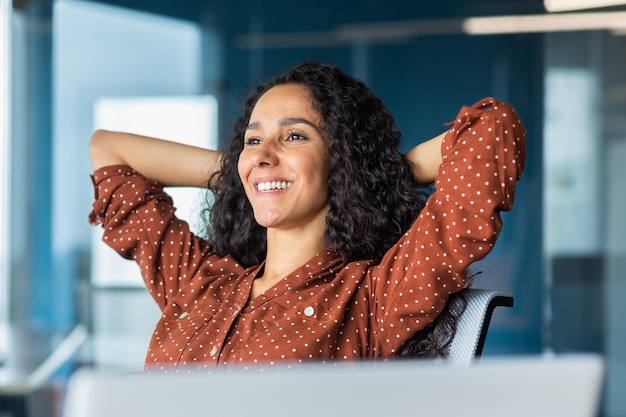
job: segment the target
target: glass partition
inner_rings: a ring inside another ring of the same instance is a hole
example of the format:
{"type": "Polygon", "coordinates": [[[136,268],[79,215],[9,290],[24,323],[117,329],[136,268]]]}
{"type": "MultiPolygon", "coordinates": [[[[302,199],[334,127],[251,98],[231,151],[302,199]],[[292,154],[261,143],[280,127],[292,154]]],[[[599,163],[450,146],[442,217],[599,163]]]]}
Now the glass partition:
{"type": "Polygon", "coordinates": [[[556,353],[595,352],[603,354],[607,361],[607,378],[604,416],[622,416],[626,410],[626,402],[621,389],[626,383],[626,329],[623,325],[625,289],[626,225],[623,214],[626,192],[626,173],[623,162],[626,155],[626,58],[626,39],[623,29],[607,31],[582,31],[567,33],[547,33],[546,39],[544,147],[544,255],[546,262],[545,282],[549,296],[545,311],[545,349],[556,353]]]}
{"type": "MultiPolygon", "coordinates": [[[[90,207],[93,190],[89,181],[90,168],[87,153],[87,145],[92,132],[98,128],[130,132],[185,142],[193,145],[213,148],[217,147],[217,104],[214,97],[201,93],[201,69],[202,33],[196,23],[121,7],[82,1],[60,0],[55,3],[53,32],[54,74],[54,161],[75,161],[71,164],[59,163],[54,165],[54,209],[52,246],[55,262],[55,278],[58,282],[79,283],[79,292],[71,293],[82,307],[75,312],[77,321],[87,323],[92,333],[89,357],[96,366],[142,368],[146,345],[160,312],[143,287],[137,265],[123,259],[100,241],[103,230],[89,227],[85,222],[86,208],[90,207]],[[97,54],[89,59],[83,59],[96,49],[97,54]]],[[[177,212],[194,226],[198,223],[192,212],[201,198],[193,191],[176,189],[171,191],[179,208],[177,212]]]]}
{"type": "Polygon", "coordinates": [[[11,171],[10,144],[10,120],[11,86],[10,79],[11,73],[10,69],[11,21],[12,6],[10,0],[0,0],[0,364],[5,350],[6,330],[9,308],[9,242],[8,238],[10,219],[9,209],[10,187],[9,176],[11,171]]]}

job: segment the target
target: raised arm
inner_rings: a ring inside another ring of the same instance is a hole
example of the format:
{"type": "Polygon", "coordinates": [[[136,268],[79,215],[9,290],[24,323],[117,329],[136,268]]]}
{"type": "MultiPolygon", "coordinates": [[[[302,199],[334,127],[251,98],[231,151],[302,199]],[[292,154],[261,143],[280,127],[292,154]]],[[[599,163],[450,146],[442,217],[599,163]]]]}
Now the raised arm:
{"type": "MultiPolygon", "coordinates": [[[[514,198],[515,186],[524,169],[526,132],[514,108],[493,98],[486,98],[469,107],[465,106],[461,108],[449,132],[444,135],[440,146],[443,161],[438,168],[435,188],[424,208],[407,233],[385,255],[380,264],[370,269],[373,278],[371,288],[373,298],[370,303],[377,309],[372,313],[376,321],[369,330],[377,339],[383,355],[395,354],[403,341],[431,322],[444,307],[449,295],[463,288],[467,282],[467,267],[472,263],[482,259],[491,251],[502,228],[501,211],[511,210],[514,198]]],[[[436,143],[436,137],[429,145],[436,143]]]]}
{"type": "Polygon", "coordinates": [[[421,184],[425,184],[432,183],[435,179],[438,169],[442,162],[441,144],[444,137],[448,132],[446,131],[437,136],[422,143],[414,147],[407,152],[406,156],[412,164],[413,170],[413,174],[417,182],[421,184]]]}
{"type": "Polygon", "coordinates": [[[167,186],[184,186],[207,187],[207,182],[211,175],[219,170],[221,157],[220,152],[174,142],[134,134],[101,130],[97,130],[92,136],[89,149],[90,159],[94,170],[105,166],[123,164],[131,167],[146,177],[160,182],[167,186]]]}

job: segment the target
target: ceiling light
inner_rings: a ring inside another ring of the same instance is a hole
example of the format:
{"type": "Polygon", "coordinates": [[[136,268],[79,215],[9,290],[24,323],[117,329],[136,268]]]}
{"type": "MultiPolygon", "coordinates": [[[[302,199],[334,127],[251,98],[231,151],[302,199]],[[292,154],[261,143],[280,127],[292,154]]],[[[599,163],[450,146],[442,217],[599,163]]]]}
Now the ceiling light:
{"type": "Polygon", "coordinates": [[[626,1],[622,0],[544,0],[544,6],[548,12],[556,12],[577,10],[597,8],[621,5],[626,5],[626,1]]]}
{"type": "Polygon", "coordinates": [[[554,32],[590,30],[621,30],[626,29],[626,12],[595,12],[593,13],[575,13],[532,15],[520,15],[466,18],[463,24],[464,31],[469,34],[476,35],[523,33],[554,32]]]}

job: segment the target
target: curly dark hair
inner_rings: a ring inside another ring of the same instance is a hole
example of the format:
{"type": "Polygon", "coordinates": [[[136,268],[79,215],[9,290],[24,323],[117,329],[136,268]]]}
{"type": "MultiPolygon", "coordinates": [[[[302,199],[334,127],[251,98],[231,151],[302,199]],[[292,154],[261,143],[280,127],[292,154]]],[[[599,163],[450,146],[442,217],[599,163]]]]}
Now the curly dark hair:
{"type": "Polygon", "coordinates": [[[238,160],[244,144],[244,134],[254,107],[261,96],[273,87],[285,84],[295,84],[303,86],[309,91],[315,108],[321,114],[328,137],[329,169],[328,191],[329,207],[326,217],[325,239],[334,250],[338,251],[346,262],[358,260],[380,260],[387,250],[397,242],[423,208],[428,190],[414,181],[410,163],[399,150],[401,136],[389,111],[365,84],[346,75],[338,67],[312,62],[305,62],[257,88],[247,101],[243,114],[235,123],[232,141],[222,160],[221,169],[209,181],[214,194],[212,207],[206,209],[202,216],[208,220],[208,238],[217,254],[234,256],[244,267],[260,264],[266,257],[266,230],[256,222],[237,170],[238,160]]]}
{"type": "MultiPolygon", "coordinates": [[[[287,84],[303,85],[309,92],[315,108],[321,114],[328,137],[329,168],[328,195],[330,208],[326,216],[327,227],[325,237],[330,246],[341,254],[345,262],[360,260],[380,260],[389,248],[394,245],[410,226],[424,206],[430,188],[416,184],[409,161],[399,150],[401,136],[389,111],[365,84],[346,75],[338,67],[312,62],[305,62],[257,88],[246,102],[243,114],[234,124],[234,136],[222,159],[221,170],[211,177],[212,203],[205,208],[203,216],[207,224],[208,238],[217,254],[234,256],[245,268],[256,265],[264,260],[266,253],[266,230],[256,222],[237,170],[239,156],[244,147],[244,136],[253,108],[262,95],[275,86],[287,84]]],[[[462,305],[454,309],[447,307],[438,318],[407,341],[399,353],[398,357],[446,357],[448,348],[456,331],[456,320],[464,309],[462,305]]]]}
{"type": "Polygon", "coordinates": [[[431,322],[425,327],[417,332],[404,343],[398,354],[400,358],[418,358],[422,359],[447,358],[449,354],[449,349],[456,334],[458,319],[465,310],[467,305],[467,300],[463,291],[451,295],[443,311],[431,322]]]}

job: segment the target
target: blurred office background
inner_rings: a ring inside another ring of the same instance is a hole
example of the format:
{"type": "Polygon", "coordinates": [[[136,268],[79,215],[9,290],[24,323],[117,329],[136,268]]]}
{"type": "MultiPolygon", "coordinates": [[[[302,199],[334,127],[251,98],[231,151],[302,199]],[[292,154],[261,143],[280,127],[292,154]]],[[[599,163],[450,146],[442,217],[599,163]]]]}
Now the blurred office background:
{"type": "MultiPolygon", "coordinates": [[[[441,132],[461,107],[491,95],[515,105],[528,130],[527,169],[517,191],[514,210],[504,215],[505,227],[494,252],[476,268],[483,272],[474,286],[510,289],[515,293],[515,308],[496,310],[486,344],[484,356],[599,352],[608,360],[602,416],[626,416],[626,330],[621,320],[626,314],[626,76],[626,2],[515,0],[454,0],[436,1],[328,0],[288,3],[277,0],[86,1],[76,0],[0,0],[0,387],[25,378],[32,386],[61,385],[77,364],[136,370],[141,368],[148,340],[159,313],[143,288],[134,264],[119,259],[99,241],[100,230],[87,225],[93,194],[86,146],[94,128],[124,129],[216,148],[225,145],[247,92],[258,83],[303,60],[312,59],[336,64],[352,75],[365,81],[395,115],[406,149],[441,132]],[[81,349],[65,364],[63,353],[46,362],[60,348],[70,354],[76,346],[81,349]]],[[[190,190],[175,191],[181,213],[198,231],[197,208],[202,196],[190,190]]],[[[17,399],[1,396],[6,411],[17,399]]]]}

